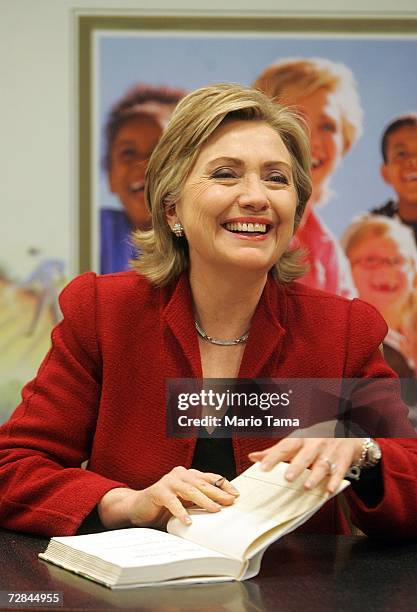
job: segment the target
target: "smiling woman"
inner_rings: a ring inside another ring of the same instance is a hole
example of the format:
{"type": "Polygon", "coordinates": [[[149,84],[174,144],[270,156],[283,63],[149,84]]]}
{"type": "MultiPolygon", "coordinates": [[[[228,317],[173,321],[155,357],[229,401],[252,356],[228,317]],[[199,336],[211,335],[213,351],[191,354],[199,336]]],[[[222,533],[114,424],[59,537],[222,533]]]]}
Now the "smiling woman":
{"type": "Polygon", "coordinates": [[[282,224],[291,234],[281,238],[281,250],[270,265],[275,275],[282,280],[291,280],[302,275],[305,269],[299,260],[298,252],[287,249],[294,227],[298,226],[311,193],[310,154],[305,125],[293,112],[284,107],[279,107],[254,90],[237,88],[235,93],[231,85],[220,85],[215,88],[202,88],[184,99],[179,106],[183,112],[175,114],[170,123],[168,132],[162,137],[148,170],[145,196],[152,214],[153,231],[135,233],[135,244],[141,250],[142,258],[134,265],[157,284],[165,285],[180,272],[187,268],[190,261],[189,240],[174,241],[170,229],[176,223],[182,220],[182,212],[190,217],[185,208],[194,209],[195,216],[204,215],[204,210],[210,207],[210,225],[203,223],[198,231],[212,235],[214,226],[218,237],[224,235],[224,223],[242,221],[243,216],[268,225],[267,239],[268,249],[282,231],[277,210],[281,208],[282,224]],[[234,96],[243,91],[247,91],[247,97],[235,101],[234,96]],[[212,204],[205,203],[206,198],[213,198],[212,204]],[[198,206],[195,199],[203,200],[198,206]]]}
{"type": "MultiPolygon", "coordinates": [[[[92,528],[92,517],[101,529],[129,526],[163,527],[172,514],[187,525],[191,520],[187,508],[194,504],[211,513],[235,502],[238,493],[229,480],[258,460],[266,471],[282,460],[289,462],[284,478],[293,482],[307,466],[312,469],[304,485],[308,490],[321,483],[333,494],[352,465],[364,476],[347,494],[355,525],[372,534],[394,533],[399,537],[417,536],[417,440],[400,438],[401,434],[415,437],[404,408],[394,391],[384,398],[397,439],[374,439],[301,437],[313,433],[307,429],[271,444],[271,437],[216,438],[206,429],[181,438],[166,437],[166,379],[237,378],[394,378],[379,350],[387,326],[371,306],[306,287],[293,281],[303,273],[296,252],[288,247],[311,193],[309,146],[304,124],[294,113],[255,90],[227,83],[201,88],[181,100],[148,163],[144,196],[152,216],[152,229],[135,232],[135,242],[142,252],[134,271],[100,276],[88,273],[71,282],[60,297],[64,318],[53,333],[53,347],[35,380],[24,389],[22,404],[0,432],[0,524],[7,528],[61,536],[92,528]],[[79,467],[88,458],[88,470],[79,467]]],[[[336,497],[303,527],[308,531],[348,533],[348,526],[336,497]]]]}
{"type": "Polygon", "coordinates": [[[191,279],[211,275],[215,278],[231,276],[234,283],[239,271],[246,270],[247,282],[251,270],[257,278],[262,278],[260,271],[266,275],[279,259],[287,247],[293,234],[297,199],[292,175],[290,155],[277,132],[263,121],[226,121],[206,142],[184,184],[180,201],[168,211],[168,219],[171,226],[178,222],[182,224],[189,249],[191,279]]]}

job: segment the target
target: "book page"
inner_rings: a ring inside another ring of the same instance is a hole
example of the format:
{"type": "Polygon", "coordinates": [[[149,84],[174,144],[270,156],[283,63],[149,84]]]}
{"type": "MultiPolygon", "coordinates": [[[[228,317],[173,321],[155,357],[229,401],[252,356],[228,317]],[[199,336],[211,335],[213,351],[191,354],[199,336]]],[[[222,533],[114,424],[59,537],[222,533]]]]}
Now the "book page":
{"type": "MultiPolygon", "coordinates": [[[[257,462],[232,482],[241,494],[232,506],[222,508],[219,513],[210,513],[200,510],[191,510],[192,525],[185,526],[175,519],[171,519],[168,524],[169,532],[240,560],[245,559],[250,546],[263,534],[281,525],[282,527],[277,536],[283,535],[301,524],[325,503],[330,497],[323,482],[309,492],[303,486],[310,473],[307,469],[291,484],[283,476],[289,464],[282,462],[269,472],[264,472],[257,462]]],[[[348,485],[348,481],[344,481],[336,494],[348,485]]],[[[261,541],[258,546],[253,547],[253,554],[262,547],[261,541]]],[[[268,538],[268,544],[277,538],[273,536],[268,538]]]]}
{"type": "MultiPolygon", "coordinates": [[[[114,564],[124,568],[166,564],[186,560],[216,558],[225,556],[211,549],[207,549],[197,544],[157,530],[144,528],[130,528],[89,535],[57,537],[53,538],[56,552],[59,552],[59,544],[65,546],[67,550],[61,549],[67,556],[71,555],[71,550],[86,553],[100,560],[114,564]]],[[[48,559],[44,552],[40,557],[48,559]]]]}

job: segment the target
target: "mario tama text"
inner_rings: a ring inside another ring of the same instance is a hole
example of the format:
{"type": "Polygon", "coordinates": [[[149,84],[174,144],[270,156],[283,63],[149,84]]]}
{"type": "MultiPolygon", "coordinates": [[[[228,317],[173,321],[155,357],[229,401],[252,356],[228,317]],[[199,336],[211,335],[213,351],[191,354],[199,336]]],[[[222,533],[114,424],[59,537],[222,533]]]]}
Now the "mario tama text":
{"type": "Polygon", "coordinates": [[[411,432],[415,433],[401,407],[397,380],[377,380],[349,379],[168,379],[167,384],[167,434],[172,437],[284,437],[293,433],[300,436],[315,437],[350,437],[354,436],[409,437],[411,432]]]}
{"type": "Polygon", "coordinates": [[[299,419],[283,418],[279,418],[269,414],[262,415],[258,417],[253,416],[245,417],[240,417],[236,414],[230,415],[226,414],[223,418],[211,415],[207,415],[200,417],[188,417],[185,415],[178,416],[178,426],[189,428],[196,427],[215,428],[222,427],[243,428],[276,427],[283,427],[287,428],[292,427],[300,427],[299,419]]]}

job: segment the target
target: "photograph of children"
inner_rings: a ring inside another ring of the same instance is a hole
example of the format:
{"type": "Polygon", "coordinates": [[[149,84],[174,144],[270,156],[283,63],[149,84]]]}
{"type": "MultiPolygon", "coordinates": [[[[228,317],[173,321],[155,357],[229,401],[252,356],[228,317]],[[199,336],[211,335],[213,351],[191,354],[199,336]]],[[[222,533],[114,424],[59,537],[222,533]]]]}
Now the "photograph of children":
{"type": "MultiPolygon", "coordinates": [[[[131,178],[116,181],[111,148],[118,138],[109,139],[112,117],[134,86],[173,90],[179,96],[205,84],[228,81],[256,87],[295,109],[305,119],[311,137],[313,194],[291,247],[302,246],[310,269],[302,280],[305,284],[348,297],[357,296],[372,303],[386,319],[389,329],[385,352],[400,376],[415,377],[416,366],[413,350],[417,336],[413,305],[416,300],[415,260],[409,238],[417,230],[417,130],[415,108],[417,85],[415,78],[415,58],[417,54],[417,37],[351,35],[202,33],[114,32],[96,36],[96,80],[94,106],[97,112],[94,142],[96,160],[106,160],[101,174],[98,163],[92,171],[95,176],[93,259],[95,269],[104,272],[126,268],[129,257],[141,255],[131,251],[126,236],[132,228],[148,223],[147,213],[135,220],[131,210],[144,210],[140,201],[146,161],[138,156],[132,166],[135,170],[131,178]],[[365,242],[378,244],[377,253],[357,255],[359,238],[347,248],[346,235],[350,235],[358,222],[354,220],[366,213],[371,217],[391,217],[397,222],[384,229],[372,229],[368,220],[365,242]]],[[[152,110],[152,123],[145,128],[143,107],[142,114],[133,121],[140,138],[149,138],[141,153],[146,158],[163,127],[152,110]]],[[[139,110],[142,102],[133,103],[139,110]]]]}
{"type": "Polygon", "coordinates": [[[133,87],[115,103],[108,116],[104,131],[105,135],[105,153],[103,159],[103,166],[107,176],[109,190],[120,202],[123,208],[104,207],[100,209],[100,273],[109,273],[128,269],[130,259],[136,256],[129,239],[131,232],[135,229],[148,229],[150,222],[150,216],[144,201],[144,180],[147,163],[175,106],[184,94],[183,91],[166,87],[152,87],[148,85],[138,84],[133,87]]]}

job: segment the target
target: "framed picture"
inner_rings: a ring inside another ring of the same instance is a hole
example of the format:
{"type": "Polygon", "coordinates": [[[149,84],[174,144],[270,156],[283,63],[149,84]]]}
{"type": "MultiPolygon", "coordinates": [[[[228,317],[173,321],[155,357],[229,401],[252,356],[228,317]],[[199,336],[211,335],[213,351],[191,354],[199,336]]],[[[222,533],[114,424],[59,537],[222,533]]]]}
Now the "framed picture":
{"type": "Polygon", "coordinates": [[[417,358],[417,300],[417,213],[403,220],[398,209],[404,195],[417,206],[417,82],[415,78],[415,59],[417,55],[417,20],[252,18],[166,17],[115,17],[79,16],[78,21],[79,58],[79,164],[80,194],[79,258],[81,270],[91,269],[104,273],[125,269],[131,256],[137,256],[130,245],[131,230],[149,222],[143,200],[144,173],[148,159],[179,97],[199,87],[220,82],[233,82],[248,86],[253,85],[302,112],[311,130],[313,202],[296,235],[309,254],[310,273],[304,280],[315,287],[350,297],[357,295],[374,305],[388,322],[387,350],[393,351],[392,364],[402,377],[415,377],[417,358]],[[386,126],[402,117],[399,123],[381,151],[381,140],[386,126]],[[415,165],[402,176],[402,187],[395,177],[400,164],[406,163],[404,155],[415,165]],[[363,215],[372,211],[374,216],[363,230],[363,215]],[[270,84],[281,81],[287,83],[275,92],[270,84]],[[394,156],[402,146],[401,160],[387,157],[394,156]],[[359,234],[365,237],[358,249],[359,234]]]}
{"type": "Polygon", "coordinates": [[[362,135],[340,165],[331,181],[332,198],[319,212],[336,235],[340,235],[353,216],[383,203],[392,193],[380,176],[380,137],[385,125],[397,115],[417,108],[417,84],[415,78],[415,58],[417,54],[417,23],[409,20],[314,19],[256,18],[150,17],[78,16],[79,130],[79,253],[80,271],[92,269],[100,272],[100,209],[122,209],[121,201],[109,188],[105,164],[106,148],[104,129],[111,110],[128,90],[137,84],[178,89],[186,92],[210,83],[230,81],[250,86],[262,71],[273,62],[287,58],[321,57],[347,66],[353,74],[363,110],[362,135]]]}

